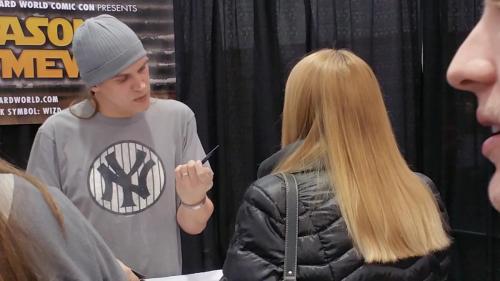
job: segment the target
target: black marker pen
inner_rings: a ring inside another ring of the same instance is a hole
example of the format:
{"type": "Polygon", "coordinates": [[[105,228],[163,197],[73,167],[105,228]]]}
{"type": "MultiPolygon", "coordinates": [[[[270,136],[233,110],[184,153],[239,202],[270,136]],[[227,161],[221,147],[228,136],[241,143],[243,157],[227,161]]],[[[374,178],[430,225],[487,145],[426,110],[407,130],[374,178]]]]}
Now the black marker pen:
{"type": "Polygon", "coordinates": [[[220,145],[216,145],[216,147],[215,147],[208,153],[207,154],[201,161],[202,164],[204,164],[212,155],[219,146],[220,145]]]}

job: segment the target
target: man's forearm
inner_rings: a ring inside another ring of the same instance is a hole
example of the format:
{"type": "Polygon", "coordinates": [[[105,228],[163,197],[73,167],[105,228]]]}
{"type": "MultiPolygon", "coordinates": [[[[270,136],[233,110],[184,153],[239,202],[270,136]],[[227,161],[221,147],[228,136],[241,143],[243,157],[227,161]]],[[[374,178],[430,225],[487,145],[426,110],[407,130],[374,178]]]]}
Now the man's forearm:
{"type": "Polygon", "coordinates": [[[179,225],[185,232],[193,235],[201,233],[205,228],[208,221],[213,212],[214,208],[212,201],[207,197],[205,203],[198,209],[194,209],[187,207],[182,204],[178,207],[177,212],[177,221],[179,225]]]}

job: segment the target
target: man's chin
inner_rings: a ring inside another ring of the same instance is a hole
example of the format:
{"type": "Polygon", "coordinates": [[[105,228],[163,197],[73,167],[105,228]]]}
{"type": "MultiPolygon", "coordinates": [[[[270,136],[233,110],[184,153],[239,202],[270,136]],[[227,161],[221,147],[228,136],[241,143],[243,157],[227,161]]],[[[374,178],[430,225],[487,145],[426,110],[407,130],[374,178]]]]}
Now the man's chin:
{"type": "Polygon", "coordinates": [[[488,191],[488,193],[490,201],[495,209],[500,212],[500,171],[496,170],[489,184],[488,191]]]}
{"type": "Polygon", "coordinates": [[[142,100],[138,100],[140,101],[136,102],[136,108],[137,112],[142,112],[146,111],[149,107],[151,103],[151,99],[149,96],[145,98],[142,100]]]}

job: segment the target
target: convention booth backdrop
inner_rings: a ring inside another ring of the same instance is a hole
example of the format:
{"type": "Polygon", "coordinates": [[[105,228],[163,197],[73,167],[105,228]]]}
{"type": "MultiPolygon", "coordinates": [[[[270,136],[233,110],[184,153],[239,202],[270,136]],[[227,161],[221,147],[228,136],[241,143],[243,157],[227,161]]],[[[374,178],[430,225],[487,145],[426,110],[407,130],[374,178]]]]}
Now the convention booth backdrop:
{"type": "Polygon", "coordinates": [[[41,123],[49,116],[68,106],[76,97],[84,95],[88,90],[80,79],[76,62],[72,55],[71,46],[74,32],[86,18],[105,13],[112,14],[126,23],[135,31],[144,43],[150,62],[151,85],[154,94],[166,97],[174,90],[175,80],[173,9],[172,0],[156,0],[141,4],[131,0],[118,2],[105,0],[42,1],[13,0],[9,1],[0,1],[0,92],[0,125],[13,124],[41,123]]]}
{"type": "MultiPolygon", "coordinates": [[[[372,66],[380,81],[389,112],[400,147],[412,168],[428,175],[435,181],[441,192],[449,212],[454,240],[452,274],[449,280],[480,281],[500,280],[498,215],[488,204],[486,187],[493,168],[480,154],[480,146],[487,133],[475,123],[475,102],[472,96],[452,90],[445,81],[446,68],[457,48],[481,15],[481,1],[469,0],[416,1],[408,0],[352,1],[330,0],[213,0],[197,1],[173,0],[175,50],[176,96],[196,112],[199,134],[206,150],[218,144],[222,146],[211,162],[215,175],[215,184],[210,194],[216,205],[216,210],[205,232],[197,236],[183,236],[184,273],[220,268],[232,233],[237,210],[246,187],[255,179],[258,164],[279,148],[280,130],[280,118],[285,80],[292,65],[311,50],[330,47],[351,49],[362,57],[372,66]]],[[[37,125],[0,126],[0,150],[3,157],[25,167],[37,125]]],[[[167,18],[173,10],[162,10],[157,12],[167,18]]],[[[0,7],[0,15],[4,15],[4,9],[0,7]]],[[[164,63],[167,58],[160,58],[159,62],[164,63]]]]}

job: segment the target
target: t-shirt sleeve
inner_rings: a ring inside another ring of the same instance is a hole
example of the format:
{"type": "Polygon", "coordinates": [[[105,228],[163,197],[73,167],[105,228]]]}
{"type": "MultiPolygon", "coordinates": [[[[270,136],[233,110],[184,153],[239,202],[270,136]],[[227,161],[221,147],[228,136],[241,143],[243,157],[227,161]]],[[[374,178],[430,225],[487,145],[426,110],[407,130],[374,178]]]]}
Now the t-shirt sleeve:
{"type": "Polygon", "coordinates": [[[55,141],[53,137],[41,127],[37,133],[31,150],[27,168],[28,173],[38,178],[47,185],[57,187],[62,190],[62,185],[60,179],[60,172],[58,166],[58,160],[55,141]]]}
{"type": "Polygon", "coordinates": [[[75,227],[74,229],[68,230],[68,235],[73,234],[72,237],[66,237],[66,245],[68,249],[70,257],[75,261],[80,261],[79,268],[88,275],[98,275],[99,279],[112,281],[113,280],[126,280],[124,274],[113,253],[95,229],[85,218],[81,213],[72,203],[69,199],[62,194],[57,189],[49,187],[49,190],[63,212],[66,228],[75,227]],[[75,253],[79,247],[81,251],[86,251],[86,259],[75,253]],[[84,245],[89,248],[84,250],[84,245]],[[71,227],[67,224],[72,224],[71,227]],[[71,242],[73,245],[69,245],[71,242]]]}
{"type": "Polygon", "coordinates": [[[45,199],[35,186],[23,178],[15,176],[14,181],[14,192],[11,211],[9,217],[9,223],[19,226],[22,237],[30,243],[26,253],[29,257],[34,259],[42,280],[91,280],[116,281],[126,280],[124,274],[115,257],[102,238],[66,196],[58,188],[48,187],[48,191],[63,219],[63,228],[61,228],[45,199]]]}
{"type": "Polygon", "coordinates": [[[206,154],[201,144],[197,131],[196,119],[193,113],[186,123],[186,128],[185,133],[183,139],[183,145],[181,163],[177,164],[184,164],[191,160],[200,160],[204,158],[206,154]]]}

